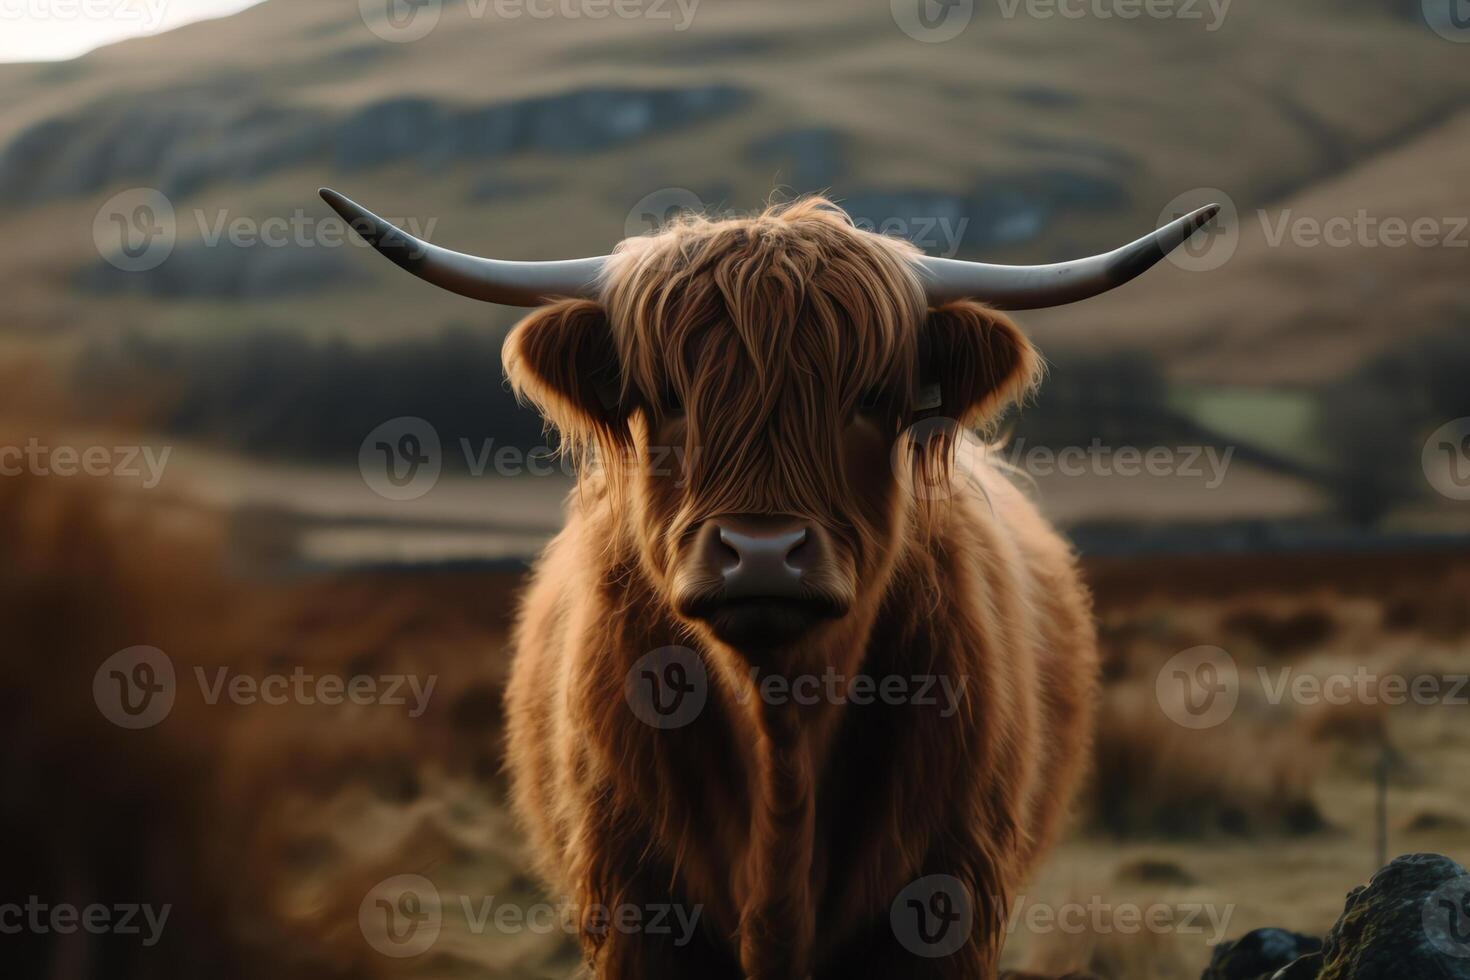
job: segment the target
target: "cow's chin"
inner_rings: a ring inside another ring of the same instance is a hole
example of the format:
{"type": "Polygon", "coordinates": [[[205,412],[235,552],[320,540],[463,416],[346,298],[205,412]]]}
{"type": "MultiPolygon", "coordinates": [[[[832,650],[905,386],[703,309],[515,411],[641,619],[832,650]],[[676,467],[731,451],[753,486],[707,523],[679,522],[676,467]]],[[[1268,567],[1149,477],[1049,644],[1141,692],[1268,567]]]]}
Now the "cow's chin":
{"type": "Polygon", "coordinates": [[[815,594],[799,598],[775,597],[751,597],[730,599],[711,594],[706,596],[686,597],[679,602],[680,612],[703,625],[715,639],[752,662],[768,661],[773,652],[792,647],[812,638],[822,627],[844,617],[848,610],[847,602],[828,596],[815,594]]]}

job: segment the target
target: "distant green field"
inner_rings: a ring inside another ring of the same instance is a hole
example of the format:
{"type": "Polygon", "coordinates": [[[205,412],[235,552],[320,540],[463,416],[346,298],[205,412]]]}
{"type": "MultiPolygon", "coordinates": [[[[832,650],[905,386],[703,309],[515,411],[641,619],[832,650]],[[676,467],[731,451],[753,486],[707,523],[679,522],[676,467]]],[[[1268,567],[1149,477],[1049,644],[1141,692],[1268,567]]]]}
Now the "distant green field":
{"type": "Polygon", "coordinates": [[[1317,401],[1312,392],[1298,389],[1239,386],[1214,386],[1180,385],[1170,391],[1171,407],[1202,425],[1227,437],[1315,466],[1324,465],[1328,460],[1315,433],[1317,401]]]}

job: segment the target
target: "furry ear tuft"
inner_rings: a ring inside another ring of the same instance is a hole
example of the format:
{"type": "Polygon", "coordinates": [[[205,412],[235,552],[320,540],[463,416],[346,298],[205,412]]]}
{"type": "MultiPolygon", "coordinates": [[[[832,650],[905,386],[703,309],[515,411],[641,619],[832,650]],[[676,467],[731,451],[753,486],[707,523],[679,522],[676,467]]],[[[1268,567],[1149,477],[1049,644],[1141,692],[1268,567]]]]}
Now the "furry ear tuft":
{"type": "Polygon", "coordinates": [[[568,449],[576,453],[596,443],[625,445],[629,439],[626,411],[621,403],[621,385],[618,358],[610,323],[602,306],[590,300],[565,300],[539,308],[522,321],[508,336],[501,354],[505,371],[518,398],[532,403],[561,434],[568,449]]]}
{"type": "Polygon", "coordinates": [[[961,301],[930,310],[924,328],[925,333],[920,362],[920,388],[937,386],[940,404],[929,414],[948,416],[967,426],[983,425],[994,420],[1006,406],[1022,401],[1039,382],[1042,372],[1042,359],[1017,326],[1003,314],[974,301],[961,301]]]}

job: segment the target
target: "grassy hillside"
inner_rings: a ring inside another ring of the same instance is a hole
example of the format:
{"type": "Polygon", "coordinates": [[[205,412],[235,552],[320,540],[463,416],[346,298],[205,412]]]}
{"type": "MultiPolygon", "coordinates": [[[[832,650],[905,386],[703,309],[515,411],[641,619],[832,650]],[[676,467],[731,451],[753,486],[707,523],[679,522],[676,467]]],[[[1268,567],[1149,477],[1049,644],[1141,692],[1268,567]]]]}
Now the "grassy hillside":
{"type": "Polygon", "coordinates": [[[1169,368],[1195,378],[1238,381],[1263,365],[1275,380],[1310,380],[1343,369],[1390,340],[1382,322],[1391,305],[1406,330],[1443,314],[1463,250],[1262,249],[1254,209],[1286,206],[1333,215],[1366,207],[1414,217],[1465,197],[1451,180],[1470,143],[1458,110],[1470,103],[1462,50],[1411,18],[1374,4],[1236,4],[1213,32],[1207,21],[1032,18],[983,3],[964,32],[946,43],[922,43],[901,32],[886,3],[700,3],[685,30],[673,19],[497,19],[481,4],[447,4],[436,30],[414,43],[389,43],[371,32],[355,5],[268,2],[234,17],[104,49],[73,63],[0,69],[0,228],[26,245],[0,273],[12,338],[65,347],[127,327],[186,336],[276,326],[363,341],[424,334],[450,324],[507,324],[514,315],[420,287],[355,248],[210,244],[208,236],[234,219],[296,218],[314,243],[327,213],[313,191],[331,183],[391,216],[416,218],[438,242],[525,259],[595,252],[648,225],[642,214],[695,199],[710,207],[755,208],[774,190],[828,190],[861,216],[923,238],[927,248],[1001,260],[1050,260],[1104,247],[1149,228],[1173,196],[1198,187],[1224,188],[1243,216],[1239,255],[1207,274],[1167,266],[1106,302],[1027,318],[1048,344],[1123,340],[1157,349],[1169,368]],[[177,246],[165,264],[149,273],[121,273],[103,261],[92,231],[100,207],[116,193],[139,185],[161,189],[176,211],[177,246]]]}

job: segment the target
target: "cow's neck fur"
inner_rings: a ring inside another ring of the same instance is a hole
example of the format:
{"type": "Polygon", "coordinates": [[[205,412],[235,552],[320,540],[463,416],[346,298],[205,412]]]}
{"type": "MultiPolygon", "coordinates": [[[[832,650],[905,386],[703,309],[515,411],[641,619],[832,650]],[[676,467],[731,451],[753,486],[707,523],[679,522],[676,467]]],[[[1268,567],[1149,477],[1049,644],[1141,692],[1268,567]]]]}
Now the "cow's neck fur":
{"type": "MultiPolygon", "coordinates": [[[[887,669],[896,650],[875,651],[884,664],[873,664],[870,649],[879,635],[883,645],[913,640],[914,610],[941,590],[933,587],[940,568],[931,560],[909,561],[909,567],[896,568],[899,531],[872,581],[885,582],[882,593],[867,597],[842,621],[785,651],[757,671],[741,656],[678,622],[634,553],[627,535],[613,531],[608,538],[625,542],[621,557],[610,561],[608,606],[629,630],[652,622],[642,650],[678,641],[699,648],[712,671],[709,699],[718,701],[730,730],[747,813],[726,815],[745,830],[740,856],[729,855],[728,901],[739,922],[741,966],[753,978],[800,978],[809,970],[817,943],[816,918],[823,905],[828,860],[819,831],[819,790],[839,743],[846,706],[819,697],[816,704],[767,704],[759,694],[760,679],[773,674],[823,677],[828,668],[847,682],[862,672],[887,669]]],[[[904,515],[894,515],[909,541],[920,533],[904,515]]]]}
{"type": "Polygon", "coordinates": [[[751,811],[743,882],[736,899],[741,908],[741,962],[752,977],[799,975],[789,972],[810,960],[815,931],[816,902],[813,894],[822,870],[815,866],[818,785],[842,717],[842,707],[817,698],[817,704],[766,704],[759,690],[762,677],[780,673],[788,684],[797,676],[821,676],[829,666],[839,678],[851,678],[861,667],[875,615],[857,618],[823,640],[787,652],[796,666],[794,674],[770,669],[758,674],[744,665],[733,651],[717,650],[713,656],[723,676],[721,691],[736,693],[734,710],[753,739],[746,759],[751,811]]]}

